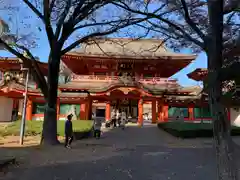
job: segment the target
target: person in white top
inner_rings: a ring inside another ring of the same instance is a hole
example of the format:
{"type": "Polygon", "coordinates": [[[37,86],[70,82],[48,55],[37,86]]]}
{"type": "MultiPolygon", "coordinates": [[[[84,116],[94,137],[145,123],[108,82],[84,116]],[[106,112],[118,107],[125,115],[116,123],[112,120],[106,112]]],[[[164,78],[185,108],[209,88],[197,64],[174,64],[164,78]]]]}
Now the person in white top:
{"type": "Polygon", "coordinates": [[[116,110],[114,108],[113,111],[111,113],[111,121],[114,127],[116,127],[116,110]]]}
{"type": "Polygon", "coordinates": [[[123,111],[121,115],[121,126],[123,130],[125,127],[126,122],[127,120],[126,113],[123,111]]]}
{"type": "Polygon", "coordinates": [[[120,125],[121,121],[120,123],[121,118],[121,114],[119,110],[117,110],[116,115],[116,119],[119,126],[120,126],[120,125]]]}

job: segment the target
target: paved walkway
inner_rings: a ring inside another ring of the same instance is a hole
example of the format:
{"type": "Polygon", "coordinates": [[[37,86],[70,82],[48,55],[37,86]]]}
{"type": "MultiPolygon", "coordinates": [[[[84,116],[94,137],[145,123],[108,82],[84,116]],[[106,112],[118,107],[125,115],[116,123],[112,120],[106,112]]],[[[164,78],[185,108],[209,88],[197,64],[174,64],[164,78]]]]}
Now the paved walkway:
{"type": "Polygon", "coordinates": [[[73,149],[67,150],[62,147],[56,147],[50,150],[42,150],[34,153],[25,160],[25,164],[17,168],[7,175],[4,179],[19,180],[82,180],[126,180],[130,179],[143,180],[165,180],[169,179],[178,180],[188,179],[201,180],[211,180],[215,179],[215,166],[214,153],[211,146],[211,140],[204,139],[186,140],[182,140],[175,138],[160,130],[154,125],[146,125],[143,127],[139,127],[128,125],[127,129],[123,130],[117,128],[104,130],[103,136],[100,140],[90,139],[80,141],[73,143],[73,149]]]}

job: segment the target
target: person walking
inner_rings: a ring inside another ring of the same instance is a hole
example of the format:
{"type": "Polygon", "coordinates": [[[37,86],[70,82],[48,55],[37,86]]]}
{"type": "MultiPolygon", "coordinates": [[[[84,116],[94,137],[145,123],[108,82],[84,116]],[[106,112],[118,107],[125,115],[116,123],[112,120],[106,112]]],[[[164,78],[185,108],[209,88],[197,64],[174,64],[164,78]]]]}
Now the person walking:
{"type": "Polygon", "coordinates": [[[116,115],[116,111],[114,109],[111,114],[111,121],[113,125],[113,127],[116,127],[116,122],[117,121],[116,117],[117,119],[116,115]]]}
{"type": "Polygon", "coordinates": [[[125,126],[127,119],[126,113],[123,111],[121,114],[121,126],[124,131],[125,127],[125,126]]]}
{"type": "Polygon", "coordinates": [[[71,144],[73,140],[73,130],[72,121],[72,117],[73,115],[71,114],[67,116],[67,119],[65,123],[65,147],[67,148],[71,148],[71,144]]]}
{"type": "MultiPolygon", "coordinates": [[[[121,121],[120,123],[121,118],[121,114],[119,110],[117,110],[116,115],[116,123],[117,121],[119,128],[120,126],[120,125],[121,121]]],[[[115,125],[115,127],[116,127],[116,126],[115,125]]]]}
{"type": "Polygon", "coordinates": [[[95,117],[94,120],[94,136],[97,140],[98,139],[101,137],[101,130],[102,122],[101,118],[99,118],[95,117]]]}

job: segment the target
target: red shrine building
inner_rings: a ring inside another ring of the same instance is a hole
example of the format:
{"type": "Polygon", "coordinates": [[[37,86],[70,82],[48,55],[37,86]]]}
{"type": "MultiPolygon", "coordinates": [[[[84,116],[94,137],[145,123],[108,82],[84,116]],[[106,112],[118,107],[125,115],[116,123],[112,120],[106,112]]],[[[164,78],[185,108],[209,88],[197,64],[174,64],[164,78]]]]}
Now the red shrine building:
{"type": "MultiPolygon", "coordinates": [[[[180,54],[171,52],[165,48],[161,41],[149,39],[136,41],[129,39],[99,39],[97,43],[83,44],[80,48],[68,53],[61,58],[61,65],[60,69],[57,106],[57,116],[59,120],[65,119],[68,114],[72,113],[75,120],[86,120],[91,119],[93,113],[107,121],[111,119],[111,111],[114,109],[119,109],[126,112],[127,116],[140,124],[144,123],[144,119],[148,119],[153,123],[175,120],[192,121],[211,121],[211,115],[208,106],[207,99],[201,92],[202,88],[197,86],[189,87],[183,87],[177,83],[177,79],[169,78],[195,60],[196,56],[192,55],[180,54]],[[83,94],[83,90],[89,92],[83,94]]],[[[10,121],[15,119],[22,114],[22,109],[25,78],[26,72],[21,70],[21,62],[15,58],[0,58],[1,81],[0,86],[0,105],[5,108],[0,108],[0,121],[10,121]]],[[[30,76],[27,93],[28,101],[27,99],[26,120],[43,120],[43,116],[45,101],[43,96],[40,90],[30,76]]],[[[47,63],[38,62],[40,68],[44,75],[47,75],[48,67],[47,63]]]]}

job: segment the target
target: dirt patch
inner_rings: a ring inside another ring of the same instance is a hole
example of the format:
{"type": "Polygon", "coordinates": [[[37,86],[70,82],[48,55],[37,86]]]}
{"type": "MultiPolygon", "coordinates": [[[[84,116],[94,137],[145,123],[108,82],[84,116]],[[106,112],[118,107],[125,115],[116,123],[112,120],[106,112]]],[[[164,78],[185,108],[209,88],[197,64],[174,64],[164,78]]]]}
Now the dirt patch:
{"type": "MultiPolygon", "coordinates": [[[[40,143],[41,137],[39,136],[30,136],[24,137],[24,140],[23,145],[21,145],[19,144],[20,138],[19,136],[7,136],[3,138],[0,138],[0,148],[3,147],[23,147],[38,146],[40,143]]],[[[64,137],[58,137],[59,141],[61,141],[61,143],[64,139],[64,137]]]]}
{"type": "Polygon", "coordinates": [[[18,136],[7,136],[5,137],[0,139],[0,147],[21,147],[34,146],[39,145],[40,141],[40,136],[29,136],[24,138],[24,144],[22,145],[19,144],[20,137],[18,136]]]}

